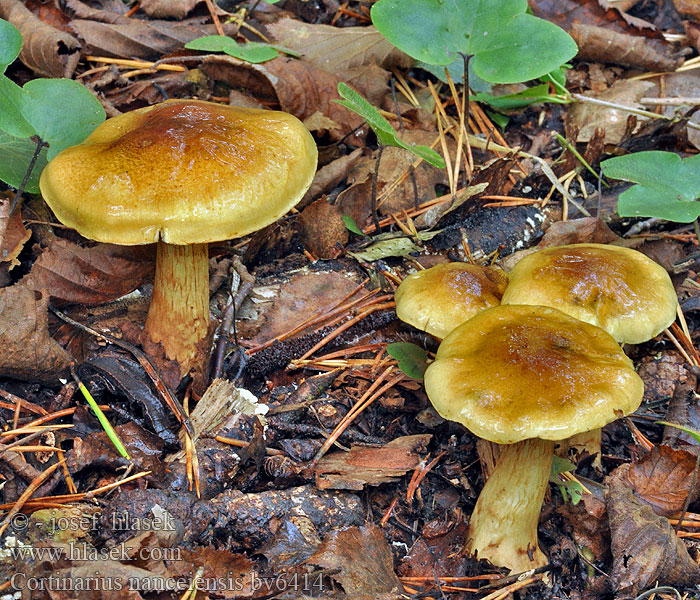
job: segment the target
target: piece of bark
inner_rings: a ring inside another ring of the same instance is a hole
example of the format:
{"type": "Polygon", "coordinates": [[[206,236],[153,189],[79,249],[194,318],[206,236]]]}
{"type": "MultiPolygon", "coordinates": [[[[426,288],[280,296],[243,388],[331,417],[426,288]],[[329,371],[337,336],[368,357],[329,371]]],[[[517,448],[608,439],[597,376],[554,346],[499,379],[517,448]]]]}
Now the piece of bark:
{"type": "Polygon", "coordinates": [[[397,438],[379,448],[352,446],[350,452],[334,452],[323,457],[319,462],[315,470],[316,484],[320,489],[340,489],[361,490],[366,485],[378,485],[382,483],[397,481],[399,477],[416,468],[432,436],[428,435],[414,435],[397,438]]]}

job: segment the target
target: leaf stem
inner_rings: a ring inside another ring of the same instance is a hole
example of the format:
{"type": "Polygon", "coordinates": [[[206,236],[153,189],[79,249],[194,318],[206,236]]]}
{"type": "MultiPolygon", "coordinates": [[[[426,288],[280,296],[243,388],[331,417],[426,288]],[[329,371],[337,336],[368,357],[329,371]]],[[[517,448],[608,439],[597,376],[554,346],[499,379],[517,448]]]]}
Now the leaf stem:
{"type": "Polygon", "coordinates": [[[13,199],[8,215],[12,215],[23,194],[24,189],[27,183],[37,161],[41,150],[46,144],[41,138],[37,137],[37,144],[35,150],[25,173],[25,175],[13,199]]]}

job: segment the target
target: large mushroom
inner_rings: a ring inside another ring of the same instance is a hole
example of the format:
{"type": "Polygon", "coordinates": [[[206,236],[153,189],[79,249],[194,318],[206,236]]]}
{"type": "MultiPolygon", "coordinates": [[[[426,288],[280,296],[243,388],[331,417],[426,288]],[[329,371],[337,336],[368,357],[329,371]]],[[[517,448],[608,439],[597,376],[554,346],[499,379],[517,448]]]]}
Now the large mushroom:
{"type": "MultiPolygon", "coordinates": [[[[533,253],[519,261],[509,274],[509,283],[502,300],[502,304],[520,304],[550,306],[578,319],[605,329],[620,343],[642,343],[654,337],[671,325],[675,319],[678,300],[671,280],[666,270],[641,252],[621,246],[587,243],[548,247],[533,253]]],[[[562,447],[575,447],[594,456],[594,465],[601,466],[601,429],[596,429],[567,441],[562,447]]]]}
{"type": "Polygon", "coordinates": [[[398,287],[395,294],[397,316],[403,321],[417,328],[441,339],[445,337],[457,326],[466,321],[480,311],[498,305],[508,282],[508,275],[497,266],[483,266],[458,262],[452,262],[434,266],[407,276],[398,287]]]}
{"type": "Polygon", "coordinates": [[[643,385],[630,360],[611,336],[600,328],[579,321],[555,309],[537,306],[502,305],[481,312],[452,331],[441,343],[434,361],[425,372],[426,391],[437,412],[446,419],[462,423],[477,436],[504,445],[493,472],[485,484],[471,516],[467,546],[469,552],[496,565],[520,572],[546,565],[547,559],[538,547],[537,534],[538,519],[550,472],[555,441],[604,425],[635,410],[641,402],[643,385]]]}
{"type": "Polygon", "coordinates": [[[179,361],[182,374],[189,372],[198,358],[197,344],[206,338],[209,324],[208,243],[240,237],[260,229],[280,218],[302,198],[316,172],[317,150],[313,138],[298,119],[284,112],[239,108],[196,100],[171,100],[132,111],[104,121],[83,143],[60,152],[45,168],[40,179],[41,193],[60,221],[91,240],[128,245],[158,243],[155,280],[145,328],[151,339],[162,344],[168,357],[179,361]]]}

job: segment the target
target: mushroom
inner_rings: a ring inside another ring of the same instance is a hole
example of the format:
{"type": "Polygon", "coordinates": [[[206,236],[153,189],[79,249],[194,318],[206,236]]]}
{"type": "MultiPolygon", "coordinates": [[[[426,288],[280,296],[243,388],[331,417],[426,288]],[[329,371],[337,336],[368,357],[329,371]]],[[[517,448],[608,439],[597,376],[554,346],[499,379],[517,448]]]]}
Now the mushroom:
{"type": "Polygon", "coordinates": [[[498,305],[508,282],[508,275],[497,266],[482,266],[458,262],[437,265],[410,275],[401,282],[395,293],[396,312],[399,319],[417,328],[441,339],[448,335],[454,328],[484,309],[498,305]]]}
{"type": "Polygon", "coordinates": [[[605,329],[619,342],[637,344],[653,338],[669,326],[675,319],[678,300],[672,283],[666,270],[640,252],[624,247],[601,244],[575,244],[544,248],[520,260],[509,274],[509,283],[502,299],[502,304],[522,304],[548,306],[558,309],[578,319],[605,329]]]}
{"type": "MultiPolygon", "coordinates": [[[[509,283],[502,300],[502,304],[528,304],[554,307],[578,319],[605,329],[620,343],[642,343],[654,337],[671,325],[675,319],[678,300],[671,280],[665,269],[640,252],[624,247],[601,244],[575,244],[544,248],[520,260],[509,274],[509,283]]],[[[566,446],[573,446],[594,456],[594,464],[600,468],[601,430],[597,429],[576,437],[561,446],[563,451],[566,446]]]]}
{"type": "Polygon", "coordinates": [[[318,152],[312,137],[300,121],[288,113],[234,107],[196,100],[172,100],[126,113],[105,121],[82,143],[62,151],[45,167],[40,180],[41,193],[60,221],[91,240],[128,245],[158,243],[154,285],[145,328],[150,338],[162,344],[167,356],[180,362],[182,374],[189,372],[198,359],[197,344],[206,339],[209,325],[208,243],[241,237],[269,225],[290,210],[304,195],[315,173],[318,152]]]}
{"type": "Polygon", "coordinates": [[[477,436],[504,445],[494,471],[486,482],[471,517],[467,543],[469,553],[515,572],[545,566],[547,559],[538,547],[537,534],[538,519],[550,472],[555,441],[604,425],[635,410],[641,402],[643,385],[630,360],[611,336],[602,329],[577,320],[555,309],[537,306],[502,305],[481,312],[452,331],[441,343],[434,361],[425,372],[426,391],[437,412],[446,419],[462,423],[477,436]]]}

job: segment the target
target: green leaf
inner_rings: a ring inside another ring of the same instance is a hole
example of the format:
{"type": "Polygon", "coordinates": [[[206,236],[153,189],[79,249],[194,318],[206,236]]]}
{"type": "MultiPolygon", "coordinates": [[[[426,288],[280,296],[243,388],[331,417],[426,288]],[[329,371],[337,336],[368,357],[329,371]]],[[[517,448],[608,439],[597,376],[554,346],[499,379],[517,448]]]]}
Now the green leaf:
{"type": "Polygon", "coordinates": [[[346,228],[353,233],[354,233],[363,237],[367,237],[365,233],[359,227],[354,219],[349,215],[342,215],[341,218],[346,228]]]}
{"type": "Polygon", "coordinates": [[[700,155],[682,159],[674,153],[658,151],[648,151],[612,158],[601,163],[602,173],[610,178],[633,182],[638,184],[620,194],[618,201],[618,214],[623,217],[655,217],[677,222],[690,223],[700,216],[700,202],[696,202],[700,194],[700,155]]]}
{"type": "Polygon", "coordinates": [[[67,79],[36,79],[26,83],[23,89],[31,99],[22,106],[22,114],[38,136],[49,144],[48,156],[49,160],[65,148],[82,142],[106,117],[103,107],[93,94],[78,82],[67,79]]]}
{"type": "Polygon", "coordinates": [[[517,93],[499,96],[495,96],[487,93],[481,93],[471,96],[470,99],[485,103],[499,110],[510,110],[522,108],[538,102],[555,102],[560,103],[562,99],[549,95],[549,84],[542,84],[537,86],[531,87],[517,93]]]}
{"type": "MultiPolygon", "coordinates": [[[[24,178],[37,144],[28,138],[15,137],[0,130],[0,180],[15,188],[19,187],[24,178]]],[[[39,193],[38,180],[40,175],[47,163],[45,147],[40,153],[31,175],[24,188],[27,193],[39,193]]]]}
{"type": "Polygon", "coordinates": [[[658,421],[655,423],[676,428],[690,435],[700,444],[700,431],[694,430],[681,425],[663,421],[658,421]]]}
{"type": "Polygon", "coordinates": [[[185,44],[185,48],[195,50],[211,52],[222,52],[239,59],[253,64],[262,63],[273,59],[278,56],[278,49],[293,55],[297,55],[290,50],[264,43],[248,42],[245,44],[239,44],[231,38],[224,36],[213,35],[211,36],[205,36],[191,41],[185,44]]]}
{"type": "Polygon", "coordinates": [[[391,43],[417,60],[434,65],[449,65],[453,60],[453,53],[459,52],[474,56],[474,73],[487,81],[498,83],[511,83],[525,81],[542,76],[554,70],[575,56],[578,50],[572,38],[556,25],[526,13],[528,0],[380,0],[372,6],[371,15],[374,25],[391,43]]]}
{"type": "Polygon", "coordinates": [[[20,137],[29,137],[35,134],[35,131],[22,115],[22,107],[31,101],[28,93],[3,74],[0,74],[0,117],[0,129],[13,136],[20,137]]]}
{"type": "Polygon", "coordinates": [[[130,457],[126,449],[111,424],[102,410],[82,382],[79,382],[79,388],[104,430],[108,437],[115,447],[121,456],[129,460],[130,457]]]}
{"type": "Polygon", "coordinates": [[[570,500],[573,505],[577,505],[580,500],[583,492],[583,488],[579,482],[568,480],[562,480],[559,476],[561,473],[574,471],[576,467],[573,463],[566,459],[554,455],[550,474],[549,481],[557,485],[565,501],[570,500]]]}
{"type": "Polygon", "coordinates": [[[398,365],[400,370],[411,378],[419,380],[423,380],[424,373],[427,367],[427,354],[424,349],[412,343],[397,342],[389,344],[386,348],[387,352],[390,356],[398,361],[398,365]]]}
{"type": "Polygon", "coordinates": [[[372,238],[372,242],[367,245],[362,249],[357,251],[348,252],[349,255],[360,261],[371,262],[389,257],[403,257],[415,252],[420,252],[421,248],[414,243],[410,238],[404,236],[398,237],[392,233],[378,235],[372,238]]]}
{"type": "Polygon", "coordinates": [[[399,147],[407,150],[434,166],[441,168],[445,167],[444,161],[440,155],[429,147],[420,145],[406,144],[398,138],[396,132],[386,119],[381,115],[377,109],[345,83],[341,82],[338,85],[338,93],[344,100],[333,100],[364,118],[376,135],[380,143],[385,146],[399,147]]]}
{"type": "Polygon", "coordinates": [[[22,37],[19,31],[12,24],[5,20],[0,19],[0,72],[4,72],[7,67],[18,57],[22,46],[22,37]]]}
{"type": "Polygon", "coordinates": [[[505,130],[510,120],[509,117],[501,113],[497,113],[490,110],[485,110],[487,115],[501,130],[505,130]]]}

